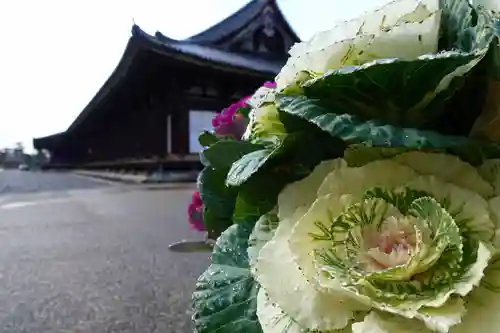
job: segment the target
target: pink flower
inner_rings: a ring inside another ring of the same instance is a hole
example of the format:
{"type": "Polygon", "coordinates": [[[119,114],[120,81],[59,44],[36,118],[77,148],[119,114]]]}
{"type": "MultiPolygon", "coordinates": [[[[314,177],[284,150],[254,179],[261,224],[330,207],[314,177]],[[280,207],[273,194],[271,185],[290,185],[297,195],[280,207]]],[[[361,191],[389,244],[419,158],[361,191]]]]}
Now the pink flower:
{"type": "Polygon", "coordinates": [[[200,192],[194,192],[192,196],[192,200],[188,207],[188,216],[189,222],[192,228],[196,230],[201,232],[205,231],[205,228],[203,220],[203,203],[200,196],[200,192]]]}
{"type": "Polygon", "coordinates": [[[231,105],[220,113],[216,115],[212,121],[212,124],[215,130],[215,134],[219,136],[231,136],[238,140],[240,140],[246,128],[248,121],[245,117],[237,112],[240,108],[244,108],[248,106],[247,102],[250,96],[248,96],[241,99],[237,102],[231,105]]]}
{"type": "MultiPolygon", "coordinates": [[[[237,102],[224,109],[221,113],[217,114],[212,121],[212,124],[214,128],[216,135],[221,136],[231,136],[238,140],[240,140],[245,131],[248,121],[244,116],[238,113],[238,110],[241,108],[249,107],[248,103],[247,103],[251,96],[246,96],[241,99],[237,102]]],[[[276,88],[276,83],[272,81],[268,81],[263,84],[264,87],[269,88],[276,88]]]]}
{"type": "Polygon", "coordinates": [[[202,202],[201,196],[199,192],[194,192],[192,196],[192,203],[193,203],[197,205],[203,205],[203,200],[202,202]]]}
{"type": "MultiPolygon", "coordinates": [[[[246,129],[249,120],[244,115],[238,112],[239,109],[249,107],[247,102],[251,96],[246,96],[223,110],[213,118],[212,123],[216,136],[231,136],[238,140],[240,140],[246,129]]],[[[188,207],[188,219],[192,228],[199,231],[206,231],[203,219],[204,205],[199,192],[194,192],[192,196],[191,202],[188,207]]],[[[276,82],[266,82],[262,85],[267,88],[276,88],[276,82]]]]}

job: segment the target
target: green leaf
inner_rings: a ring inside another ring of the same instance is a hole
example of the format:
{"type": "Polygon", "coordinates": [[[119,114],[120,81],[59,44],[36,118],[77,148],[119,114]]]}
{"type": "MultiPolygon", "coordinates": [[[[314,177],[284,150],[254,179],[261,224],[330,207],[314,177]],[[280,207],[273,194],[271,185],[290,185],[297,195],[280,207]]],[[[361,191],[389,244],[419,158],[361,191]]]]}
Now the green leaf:
{"type": "MultiPolygon", "coordinates": [[[[249,219],[256,220],[276,206],[278,196],[282,189],[288,184],[302,177],[303,174],[293,172],[293,168],[287,170],[280,168],[269,168],[256,174],[248,182],[239,187],[239,190],[234,211],[233,220],[236,224],[249,219]]],[[[304,174],[310,172],[303,170],[304,174]]]]}
{"type": "Polygon", "coordinates": [[[350,167],[359,167],[374,161],[384,159],[388,159],[408,151],[410,150],[406,148],[376,147],[371,147],[367,145],[363,144],[354,144],[347,147],[344,153],[344,158],[350,167]]]}
{"type": "MultiPolygon", "coordinates": [[[[488,137],[491,132],[496,133],[496,108],[487,108],[490,104],[486,97],[491,87],[488,79],[500,77],[498,45],[498,18],[493,17],[488,11],[478,6],[481,1],[473,1],[471,6],[468,1],[446,0],[440,0],[440,5],[442,9],[441,24],[441,37],[439,47],[443,49],[458,49],[466,51],[482,48],[486,48],[490,45],[489,51],[485,58],[472,71],[461,90],[450,99],[445,107],[449,112],[441,118],[435,127],[442,133],[464,135],[471,135],[475,137],[488,137]]],[[[494,98],[497,94],[497,88],[493,93],[494,98]]]]}
{"type": "Polygon", "coordinates": [[[486,160],[500,157],[500,145],[494,143],[481,141],[471,140],[469,142],[463,145],[448,148],[446,151],[451,154],[458,156],[464,161],[474,166],[478,166],[482,164],[486,160]]]}
{"type": "Polygon", "coordinates": [[[244,141],[228,140],[221,140],[204,150],[201,154],[203,159],[211,166],[217,169],[225,169],[230,168],[233,163],[241,158],[245,155],[252,152],[263,148],[263,146],[244,141]]]}
{"type": "Polygon", "coordinates": [[[345,146],[342,142],[319,130],[313,126],[313,130],[309,130],[288,135],[276,153],[256,172],[243,184],[238,187],[238,196],[236,202],[233,219],[236,224],[249,218],[257,219],[275,207],[278,196],[285,186],[309,175],[321,161],[332,159],[342,156],[345,146]]]}
{"type": "Polygon", "coordinates": [[[286,184],[292,181],[297,180],[309,174],[317,164],[326,159],[342,156],[346,146],[343,142],[320,130],[315,126],[305,121],[297,121],[287,118],[287,122],[293,122],[293,126],[290,126],[291,132],[273,146],[269,146],[265,149],[254,152],[246,155],[233,164],[228,174],[227,183],[230,186],[240,186],[245,183],[260,170],[265,167],[270,167],[266,169],[268,171],[274,168],[278,172],[272,171],[270,177],[264,177],[265,185],[261,184],[261,186],[269,187],[269,184],[278,183],[284,180],[286,184]]]}
{"type": "Polygon", "coordinates": [[[253,223],[242,223],[230,227],[218,239],[212,255],[212,263],[206,271],[199,277],[193,297],[193,318],[197,333],[234,333],[238,332],[253,333],[263,333],[256,314],[256,299],[259,288],[258,283],[254,280],[250,271],[249,260],[247,252],[249,235],[252,231],[253,223]]]}
{"type": "Polygon", "coordinates": [[[305,81],[302,86],[303,94],[311,98],[318,98],[333,112],[339,114],[353,114],[365,120],[377,119],[391,125],[431,130],[446,134],[467,135],[479,114],[483,104],[486,87],[486,80],[490,72],[500,73],[494,63],[499,64],[498,57],[490,55],[483,59],[488,50],[492,53],[499,48],[493,43],[499,20],[486,10],[471,5],[465,0],[440,0],[442,14],[440,33],[439,53],[423,55],[414,60],[392,59],[380,59],[358,66],[346,66],[305,81]],[[484,62],[492,63],[487,70],[484,62]]]}
{"type": "Polygon", "coordinates": [[[281,95],[277,97],[277,102],[281,111],[306,120],[314,124],[324,131],[335,137],[339,138],[349,143],[358,143],[363,142],[369,145],[391,147],[404,147],[416,149],[433,148],[445,148],[463,145],[468,143],[469,139],[465,137],[455,136],[447,136],[431,131],[427,131],[410,128],[400,128],[385,124],[379,121],[373,120],[364,122],[359,118],[355,116],[347,114],[335,114],[321,104],[318,100],[310,99],[304,96],[293,97],[281,95]]]}
{"type": "Polygon", "coordinates": [[[230,188],[225,185],[225,181],[227,170],[219,170],[209,167],[205,167],[198,176],[198,189],[205,208],[204,213],[204,225],[210,237],[215,239],[218,235],[233,223],[232,219],[237,192],[234,188],[230,188]]]}
{"type": "MultiPolygon", "coordinates": [[[[470,89],[471,95],[475,94],[477,101],[468,99],[466,93],[457,100],[456,105],[459,105],[459,110],[462,108],[470,110],[474,110],[477,114],[475,118],[468,121],[471,125],[470,132],[471,137],[481,138],[495,142],[500,142],[500,137],[498,129],[498,121],[500,118],[499,106],[500,100],[498,93],[500,85],[500,17],[498,13],[490,13],[491,26],[493,27],[494,37],[494,41],[490,47],[490,51],[484,61],[484,70],[477,76],[481,75],[480,82],[470,89]]],[[[482,1],[486,6],[495,7],[495,1],[482,1]]]]}
{"type": "Polygon", "coordinates": [[[267,148],[252,152],[244,156],[237,161],[233,163],[229,171],[226,182],[228,186],[239,186],[245,182],[263,166],[266,162],[272,155],[276,153],[275,149],[267,148]]]}
{"type": "MultiPolygon", "coordinates": [[[[473,166],[478,166],[482,165],[484,161],[499,157],[500,157],[500,146],[496,144],[471,140],[471,141],[463,145],[442,149],[438,148],[434,149],[429,149],[429,152],[443,153],[458,156],[461,160],[470,164],[473,166]]],[[[412,150],[411,148],[399,147],[394,148],[390,147],[375,147],[365,144],[352,144],[345,149],[344,158],[349,166],[356,167],[362,166],[370,162],[383,159],[388,159],[398,155],[412,150]]]]}
{"type": "Polygon", "coordinates": [[[381,59],[359,66],[351,66],[333,70],[319,77],[304,83],[304,94],[310,98],[319,99],[333,112],[339,114],[350,114],[358,116],[364,119],[378,119],[391,125],[407,127],[423,127],[427,126],[446,111],[443,107],[443,102],[452,96],[461,85],[462,81],[450,80],[456,76],[462,76],[476,65],[485,52],[477,54],[468,54],[456,52],[445,52],[435,55],[428,55],[422,56],[412,61],[397,59],[381,59]],[[462,66],[468,66],[467,71],[457,69],[462,66]]]}
{"type": "Polygon", "coordinates": [[[247,120],[249,117],[249,115],[252,109],[251,107],[241,107],[235,112],[238,114],[242,114],[247,120]]]}
{"type": "Polygon", "coordinates": [[[496,12],[496,16],[492,18],[492,24],[494,29],[495,41],[492,45],[491,50],[492,48],[491,57],[487,60],[489,60],[490,70],[490,74],[496,81],[500,81],[500,46],[499,42],[500,38],[500,15],[496,12]]]}
{"type": "Polygon", "coordinates": [[[259,204],[255,203],[254,198],[247,196],[244,192],[240,192],[237,197],[236,200],[233,218],[234,223],[239,223],[246,220],[251,219],[256,219],[260,216],[265,213],[259,204]]]}
{"type": "Polygon", "coordinates": [[[213,144],[214,144],[220,140],[221,138],[216,136],[214,133],[206,131],[204,131],[199,135],[198,140],[201,146],[206,147],[210,146],[213,144]]]}
{"type": "Polygon", "coordinates": [[[494,31],[494,26],[492,23],[492,18],[487,11],[465,0],[440,0],[439,3],[442,11],[440,32],[442,37],[439,44],[439,48],[448,50],[457,49],[466,52],[481,49],[488,48],[492,40],[494,31]]]}

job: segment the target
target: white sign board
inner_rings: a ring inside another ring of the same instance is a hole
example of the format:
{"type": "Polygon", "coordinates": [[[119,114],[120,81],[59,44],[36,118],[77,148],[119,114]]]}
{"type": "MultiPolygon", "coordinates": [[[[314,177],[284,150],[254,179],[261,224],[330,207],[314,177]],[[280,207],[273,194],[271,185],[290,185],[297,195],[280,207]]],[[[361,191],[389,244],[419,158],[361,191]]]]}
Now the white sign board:
{"type": "Polygon", "coordinates": [[[194,110],[189,110],[189,153],[197,153],[201,151],[203,147],[199,144],[198,139],[199,134],[203,131],[208,130],[212,130],[212,120],[217,113],[212,111],[194,110]]]}

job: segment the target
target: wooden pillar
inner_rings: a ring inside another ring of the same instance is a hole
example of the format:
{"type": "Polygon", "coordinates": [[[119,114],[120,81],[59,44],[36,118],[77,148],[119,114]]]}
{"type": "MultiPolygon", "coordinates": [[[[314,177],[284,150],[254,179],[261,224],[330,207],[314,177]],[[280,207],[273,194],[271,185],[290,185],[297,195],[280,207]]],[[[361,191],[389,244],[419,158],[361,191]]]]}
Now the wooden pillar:
{"type": "Polygon", "coordinates": [[[147,123],[147,116],[140,114],[145,111],[144,106],[145,105],[139,104],[136,109],[132,110],[132,116],[129,122],[128,128],[128,132],[132,134],[131,137],[133,138],[131,144],[132,148],[132,152],[130,158],[135,159],[141,159],[146,158],[147,154],[147,147],[145,147],[145,142],[147,141],[147,137],[150,135],[149,130],[146,125],[147,123]]]}
{"type": "Polygon", "coordinates": [[[183,82],[170,81],[167,86],[168,88],[168,93],[166,94],[165,105],[167,111],[164,118],[164,122],[166,126],[165,144],[167,144],[166,149],[169,153],[182,156],[189,154],[189,111],[183,92],[185,87],[183,82]]]}
{"type": "Polygon", "coordinates": [[[142,100],[142,96],[136,91],[130,98],[128,108],[120,110],[123,114],[122,119],[115,121],[120,123],[121,127],[118,131],[118,135],[113,138],[114,144],[120,152],[120,159],[140,159],[146,157],[145,148],[144,148],[148,133],[147,123],[147,119],[145,119],[145,101],[142,100]]]}
{"type": "Polygon", "coordinates": [[[176,111],[172,114],[171,118],[172,136],[172,154],[185,155],[189,154],[189,111],[184,103],[179,103],[176,111]]]}
{"type": "Polygon", "coordinates": [[[166,120],[168,111],[165,104],[165,98],[160,99],[153,99],[150,104],[149,108],[146,112],[148,121],[148,125],[147,129],[149,133],[145,133],[148,139],[147,144],[150,155],[164,158],[167,153],[167,122],[166,120]]]}
{"type": "Polygon", "coordinates": [[[154,121],[156,125],[156,130],[157,128],[156,134],[154,138],[155,140],[154,144],[155,148],[155,154],[161,158],[165,158],[168,153],[168,127],[167,120],[168,116],[167,113],[167,109],[162,105],[155,109],[155,116],[154,121]]]}
{"type": "Polygon", "coordinates": [[[172,124],[172,116],[169,112],[166,116],[166,134],[165,138],[166,144],[166,149],[167,155],[172,154],[172,145],[173,147],[172,140],[172,133],[173,129],[172,124]]]}

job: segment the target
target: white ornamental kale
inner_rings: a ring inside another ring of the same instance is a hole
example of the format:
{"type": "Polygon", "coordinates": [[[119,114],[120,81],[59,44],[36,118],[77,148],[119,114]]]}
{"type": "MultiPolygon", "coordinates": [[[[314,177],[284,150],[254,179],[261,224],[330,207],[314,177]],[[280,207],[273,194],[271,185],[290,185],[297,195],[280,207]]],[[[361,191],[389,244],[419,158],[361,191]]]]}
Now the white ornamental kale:
{"type": "Polygon", "coordinates": [[[439,7],[439,1],[433,0],[416,1],[412,0],[399,0],[388,4],[378,10],[346,22],[342,22],[330,30],[318,33],[308,41],[295,44],[289,52],[290,58],[276,78],[277,90],[292,89],[301,83],[315,76],[323,74],[332,69],[336,69],[344,66],[359,65],[378,59],[389,58],[397,58],[405,60],[414,60],[420,56],[438,51],[439,28],[441,15],[439,7]]]}
{"type": "Polygon", "coordinates": [[[284,137],[286,132],[285,128],[279,117],[278,109],[274,103],[276,90],[274,86],[271,87],[264,85],[257,90],[248,101],[248,103],[252,108],[252,109],[249,115],[249,123],[242,137],[245,140],[251,141],[273,137],[280,139],[284,137]]]}
{"type": "Polygon", "coordinates": [[[390,158],[371,162],[359,167],[350,167],[343,158],[323,162],[307,177],[284,188],[278,199],[278,225],[265,244],[254,257],[252,272],[261,286],[258,297],[257,312],[264,333],[321,332],[386,333],[440,332],[465,333],[480,329],[484,333],[500,333],[500,294],[498,289],[500,264],[497,260],[500,243],[497,238],[500,221],[500,160],[490,160],[476,168],[452,155],[412,151],[390,158]]]}

